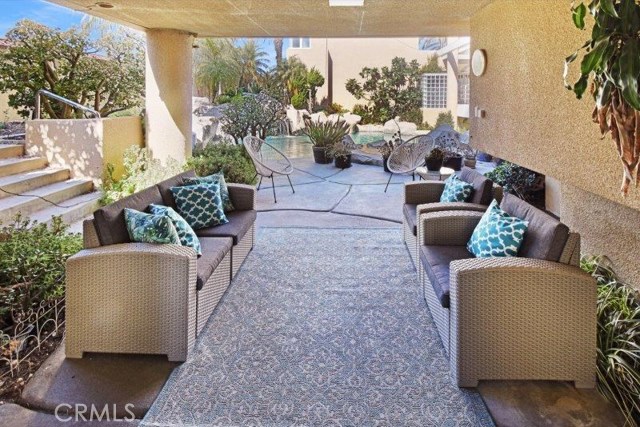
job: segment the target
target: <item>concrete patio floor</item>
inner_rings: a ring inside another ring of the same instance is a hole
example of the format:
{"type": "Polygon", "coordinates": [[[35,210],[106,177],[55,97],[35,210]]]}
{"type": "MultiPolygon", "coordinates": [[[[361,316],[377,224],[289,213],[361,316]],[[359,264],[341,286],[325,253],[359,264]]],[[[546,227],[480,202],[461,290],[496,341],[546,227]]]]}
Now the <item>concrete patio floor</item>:
{"type": "MultiPolygon", "coordinates": [[[[295,170],[291,178],[296,192],[292,193],[286,178],[280,176],[275,180],[278,202],[274,203],[271,182],[264,179],[258,195],[258,227],[371,228],[396,228],[401,233],[403,183],[411,181],[411,176],[395,176],[386,194],[384,190],[388,176],[380,167],[360,165],[341,171],[330,165],[318,165],[309,159],[293,159],[295,170]]],[[[29,382],[22,396],[21,406],[10,404],[0,405],[0,424],[12,427],[30,427],[72,425],[115,425],[101,422],[71,424],[58,422],[52,414],[57,404],[95,402],[98,406],[109,403],[133,402],[136,406],[136,416],[141,417],[150,407],[175,365],[161,357],[124,355],[89,355],[79,361],[66,361],[61,347],[50,358],[29,382]]],[[[498,382],[481,382],[479,390],[497,426],[584,426],[595,427],[624,426],[624,421],[618,410],[595,390],[579,390],[565,382],[502,381],[498,382]]],[[[133,422],[116,425],[137,425],[133,422]]]]}

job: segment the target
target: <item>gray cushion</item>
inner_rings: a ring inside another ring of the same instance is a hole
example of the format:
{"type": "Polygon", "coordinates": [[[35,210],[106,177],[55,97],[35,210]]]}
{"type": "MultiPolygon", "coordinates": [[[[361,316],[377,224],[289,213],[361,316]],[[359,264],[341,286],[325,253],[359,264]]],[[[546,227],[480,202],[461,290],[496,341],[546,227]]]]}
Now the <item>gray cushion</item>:
{"type": "Polygon", "coordinates": [[[241,211],[235,211],[229,212],[226,216],[229,221],[227,224],[196,230],[197,237],[231,237],[233,240],[233,245],[237,245],[238,243],[245,235],[250,228],[255,222],[258,213],[254,210],[245,210],[241,211]]]}
{"type": "Polygon", "coordinates": [[[124,216],[124,208],[134,209],[140,211],[145,211],[150,204],[163,204],[163,199],[157,187],[155,186],[149,188],[99,209],[94,212],[95,226],[101,245],[109,245],[131,242],[127,229],[124,216]]]}
{"type": "Polygon", "coordinates": [[[417,205],[413,204],[405,204],[403,208],[405,218],[408,224],[411,229],[414,236],[417,236],[417,205]]]}
{"type": "Polygon", "coordinates": [[[170,190],[171,187],[176,187],[185,185],[184,178],[189,177],[196,177],[195,171],[191,170],[180,174],[173,177],[158,184],[157,185],[159,191],[162,197],[165,206],[172,207],[175,211],[177,208],[172,192],[170,190]]]}
{"type": "Polygon", "coordinates": [[[202,255],[197,261],[197,278],[196,289],[201,290],[215,270],[220,264],[227,253],[229,253],[232,247],[232,238],[202,238],[200,240],[202,251],[202,255]]]}
{"type": "Polygon", "coordinates": [[[456,260],[473,258],[473,255],[467,250],[465,246],[434,246],[429,245],[425,246],[421,246],[420,255],[420,261],[427,275],[437,297],[444,308],[449,308],[450,304],[450,263],[456,260]]]}
{"type": "Polygon", "coordinates": [[[493,198],[493,182],[483,175],[475,170],[464,166],[460,174],[460,179],[473,185],[474,189],[473,193],[469,202],[484,205],[489,205],[493,198]]]}
{"type": "Polygon", "coordinates": [[[558,262],[561,255],[569,235],[569,229],[557,219],[513,195],[505,193],[500,206],[505,211],[510,215],[529,221],[529,225],[517,255],[521,257],[553,261],[558,262]]]}

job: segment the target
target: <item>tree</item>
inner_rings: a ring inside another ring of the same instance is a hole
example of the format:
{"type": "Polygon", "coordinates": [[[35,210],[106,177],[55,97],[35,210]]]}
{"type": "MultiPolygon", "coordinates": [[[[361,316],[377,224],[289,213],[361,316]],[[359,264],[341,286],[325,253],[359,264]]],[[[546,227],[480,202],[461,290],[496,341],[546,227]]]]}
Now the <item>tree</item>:
{"type": "MultiPolygon", "coordinates": [[[[35,105],[35,95],[38,90],[45,89],[98,111],[103,117],[140,106],[144,93],[144,51],[138,43],[129,38],[120,38],[113,35],[100,37],[96,40],[91,39],[88,29],[74,27],[65,31],[55,29],[27,20],[21,20],[5,35],[11,46],[0,57],[0,92],[9,92],[9,105],[17,110],[24,117],[28,117],[35,105]]],[[[69,106],[44,98],[42,105],[45,116],[58,119],[83,117],[82,113],[69,106]]]]}
{"type": "Polygon", "coordinates": [[[324,84],[325,80],[321,73],[314,67],[309,70],[304,63],[302,63],[298,57],[293,56],[282,61],[272,72],[268,73],[267,77],[264,81],[265,91],[280,101],[284,104],[290,104],[299,109],[307,108],[311,112],[316,102],[316,96],[318,88],[324,84]]]}
{"type": "Polygon", "coordinates": [[[276,66],[278,66],[282,63],[283,57],[283,38],[275,38],[273,39],[275,54],[276,52],[276,66]]]}
{"type": "Polygon", "coordinates": [[[260,47],[254,39],[247,39],[245,43],[236,50],[236,61],[240,69],[238,84],[238,88],[249,88],[252,84],[256,84],[260,81],[261,76],[265,74],[268,68],[267,55],[265,51],[260,47]]]}
{"type": "Polygon", "coordinates": [[[346,82],[346,88],[356,99],[367,101],[368,105],[359,107],[359,112],[366,114],[367,122],[376,122],[383,123],[398,116],[406,114],[420,107],[422,98],[421,87],[422,70],[419,64],[415,59],[408,63],[404,58],[397,57],[392,60],[391,67],[374,68],[366,67],[358,74],[364,81],[360,84],[354,77],[346,82]]]}
{"type": "Polygon", "coordinates": [[[221,120],[224,132],[232,136],[237,143],[241,143],[244,137],[250,135],[264,139],[268,136],[276,133],[279,122],[286,117],[284,106],[277,100],[263,93],[255,94],[249,94],[247,93],[231,101],[224,111],[224,116],[221,120]]]}
{"type": "Polygon", "coordinates": [[[194,58],[194,68],[195,82],[197,87],[202,93],[206,93],[211,100],[215,101],[217,95],[222,92],[231,89],[235,90],[240,74],[240,66],[236,60],[237,56],[233,39],[216,39],[211,38],[202,40],[198,50],[194,58]]]}
{"type": "Polygon", "coordinates": [[[426,64],[421,68],[421,73],[445,73],[446,69],[440,64],[439,59],[437,55],[433,54],[428,59],[426,64]]]}

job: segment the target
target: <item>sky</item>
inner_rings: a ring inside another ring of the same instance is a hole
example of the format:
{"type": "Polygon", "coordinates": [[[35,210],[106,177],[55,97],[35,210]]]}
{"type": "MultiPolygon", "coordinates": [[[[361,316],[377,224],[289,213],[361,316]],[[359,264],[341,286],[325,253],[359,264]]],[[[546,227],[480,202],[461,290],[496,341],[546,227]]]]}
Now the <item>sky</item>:
{"type": "MultiPolygon", "coordinates": [[[[85,14],[47,2],[43,0],[0,0],[0,38],[21,19],[30,19],[54,28],[67,29],[72,26],[80,24],[85,14]]],[[[269,63],[275,65],[275,52],[272,39],[258,39],[258,41],[268,55],[269,63]]],[[[285,42],[285,52],[286,50],[286,40],[285,42]]]]}

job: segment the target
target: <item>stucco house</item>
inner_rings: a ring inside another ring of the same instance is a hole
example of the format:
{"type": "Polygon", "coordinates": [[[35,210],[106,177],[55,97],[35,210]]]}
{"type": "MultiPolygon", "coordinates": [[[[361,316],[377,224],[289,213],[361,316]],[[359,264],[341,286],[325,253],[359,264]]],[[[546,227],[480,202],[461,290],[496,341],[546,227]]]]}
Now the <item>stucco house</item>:
{"type": "Polygon", "coordinates": [[[348,79],[357,78],[363,67],[376,67],[389,66],[394,57],[402,57],[408,60],[417,60],[422,66],[434,55],[438,57],[440,65],[447,70],[443,73],[424,74],[422,82],[423,97],[422,104],[423,120],[433,125],[441,112],[451,111],[455,120],[469,118],[469,57],[470,39],[466,37],[413,37],[391,38],[320,38],[298,37],[289,39],[289,44],[286,52],[287,57],[296,56],[307,66],[317,68],[325,77],[325,83],[317,92],[318,101],[334,102],[348,109],[352,109],[354,105],[362,103],[346,90],[345,85],[348,79]]]}

